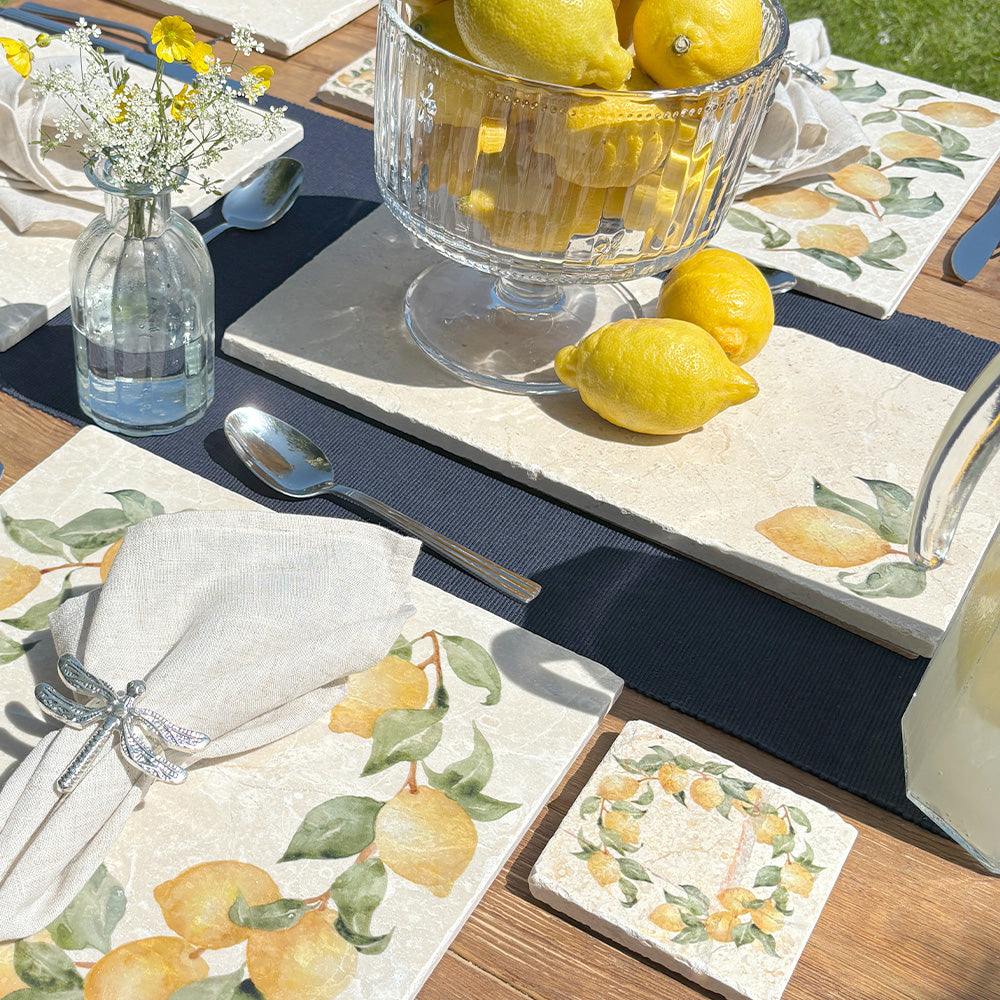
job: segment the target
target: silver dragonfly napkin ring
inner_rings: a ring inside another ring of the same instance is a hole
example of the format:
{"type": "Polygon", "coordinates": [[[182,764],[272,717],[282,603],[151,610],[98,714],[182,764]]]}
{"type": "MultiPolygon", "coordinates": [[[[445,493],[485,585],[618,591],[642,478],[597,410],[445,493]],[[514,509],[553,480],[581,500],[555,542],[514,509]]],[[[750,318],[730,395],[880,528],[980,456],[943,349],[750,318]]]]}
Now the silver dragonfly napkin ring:
{"type": "Polygon", "coordinates": [[[146,686],[142,680],[130,680],[124,693],[117,692],[109,685],[86,670],[78,659],[69,653],[58,660],[57,670],[64,683],[76,692],[89,696],[88,704],[81,704],[66,697],[50,685],[43,683],[36,686],[35,696],[44,712],[77,729],[96,723],[96,728],[55,784],[56,791],[62,794],[71,790],[96,760],[100,751],[117,731],[121,752],[126,762],[155,779],[177,785],[187,777],[187,771],[169,760],[162,752],[164,747],[190,752],[202,750],[211,742],[208,735],[172,723],[159,713],[138,706],[137,701],[145,694],[146,686]]]}

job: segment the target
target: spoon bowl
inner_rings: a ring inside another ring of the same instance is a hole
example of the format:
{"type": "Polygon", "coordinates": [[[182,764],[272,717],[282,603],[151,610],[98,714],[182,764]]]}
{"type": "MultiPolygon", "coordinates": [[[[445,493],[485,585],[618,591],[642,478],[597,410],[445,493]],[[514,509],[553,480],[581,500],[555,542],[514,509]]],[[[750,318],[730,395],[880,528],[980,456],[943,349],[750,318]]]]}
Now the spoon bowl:
{"type": "Polygon", "coordinates": [[[540,586],[451,540],[361,491],[335,483],[331,463],[321,449],[299,430],[279,418],[247,405],[231,411],[224,420],[224,431],[233,450],[254,474],[274,490],[291,497],[306,498],[323,494],[346,499],[404,532],[421,540],[426,546],[475,577],[525,604],[538,595],[540,586]]]}
{"type": "Polygon", "coordinates": [[[298,160],[288,157],[280,157],[270,161],[240,185],[232,190],[224,197],[221,210],[224,221],[202,235],[206,243],[228,229],[260,230],[273,224],[285,215],[300,193],[304,174],[304,167],[298,160]]]}

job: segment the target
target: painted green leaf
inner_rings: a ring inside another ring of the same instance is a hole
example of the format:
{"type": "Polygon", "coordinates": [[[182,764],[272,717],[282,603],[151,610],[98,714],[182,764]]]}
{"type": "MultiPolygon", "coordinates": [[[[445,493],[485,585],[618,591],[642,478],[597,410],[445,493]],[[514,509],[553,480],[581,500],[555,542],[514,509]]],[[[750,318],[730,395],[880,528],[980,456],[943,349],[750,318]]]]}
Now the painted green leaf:
{"type": "Polygon", "coordinates": [[[686,807],[686,798],[684,790],[673,794],[673,797],[682,805],[686,807]]]}
{"type": "Polygon", "coordinates": [[[651,752],[638,761],[638,765],[641,770],[648,774],[654,773],[666,763],[671,762],[674,756],[663,748],[655,747],[651,747],[651,752]]]}
{"type": "Polygon", "coordinates": [[[111,948],[111,934],[125,913],[126,899],[124,890],[120,883],[110,875],[103,863],[58,918],[47,927],[55,945],[67,950],[79,950],[92,947],[106,954],[111,948]]]}
{"type": "Polygon", "coordinates": [[[889,235],[871,243],[865,254],[860,255],[862,260],[871,255],[883,260],[896,258],[906,254],[907,246],[901,235],[892,230],[889,235]]]}
{"type": "Polygon", "coordinates": [[[727,776],[720,776],[718,780],[721,788],[728,796],[741,801],[749,802],[746,796],[747,792],[755,786],[752,782],[727,776]]]}
{"type": "Polygon", "coordinates": [[[836,511],[847,514],[860,520],[876,531],[881,519],[881,515],[877,508],[871,505],[837,493],[821,483],[813,477],[813,502],[819,507],[836,511]]]}
{"type": "Polygon", "coordinates": [[[760,868],[753,884],[753,888],[771,886],[777,886],[780,882],[781,871],[779,867],[774,865],[767,865],[760,868]]]}
{"type": "Polygon", "coordinates": [[[732,798],[728,795],[724,795],[723,799],[720,802],[715,808],[717,812],[725,818],[728,818],[732,808],[732,798]]]}
{"type": "Polygon", "coordinates": [[[27,988],[20,989],[6,995],[4,1000],[85,1000],[82,987],[54,992],[32,988],[27,988]]]}
{"type": "Polygon", "coordinates": [[[654,796],[654,791],[651,782],[644,785],[642,792],[633,800],[635,805],[642,806],[647,806],[652,803],[654,796]]]}
{"type": "Polygon", "coordinates": [[[827,183],[822,183],[817,185],[816,191],[836,202],[837,207],[842,211],[866,214],[869,214],[870,210],[865,204],[857,199],[837,190],[827,183]]]}
{"type": "Polygon", "coordinates": [[[680,887],[685,891],[688,909],[697,914],[707,915],[710,910],[712,905],[708,897],[699,889],[693,885],[680,884],[680,887]]]}
{"type": "Polygon", "coordinates": [[[808,256],[833,269],[846,274],[854,281],[863,273],[861,267],[852,260],[838,253],[820,248],[796,248],[796,252],[808,256]]]}
{"type": "Polygon", "coordinates": [[[717,776],[723,775],[729,768],[731,766],[720,762],[714,762],[710,761],[702,764],[700,770],[704,771],[705,773],[717,776]]]}
{"type": "Polygon", "coordinates": [[[935,125],[920,118],[916,118],[910,115],[900,113],[900,121],[906,131],[915,134],[932,137],[938,140],[939,134],[939,128],[935,125]]]}
{"type": "Polygon", "coordinates": [[[897,162],[896,166],[918,169],[934,173],[944,173],[964,178],[964,172],[956,165],[941,159],[918,157],[907,157],[897,162]]]}
{"type": "Polygon", "coordinates": [[[741,209],[733,208],[728,213],[726,221],[735,228],[742,231],[765,235],[769,233],[770,228],[766,222],[750,212],[741,209]]]}
{"type": "Polygon", "coordinates": [[[882,159],[879,153],[872,148],[867,155],[859,161],[861,164],[873,167],[875,169],[879,169],[882,163],[882,159]]]}
{"type": "Polygon", "coordinates": [[[760,943],[764,948],[766,953],[777,958],[777,953],[773,936],[760,930],[756,925],[750,923],[750,934],[752,938],[760,943]]]}
{"type": "Polygon", "coordinates": [[[880,515],[879,523],[875,527],[880,536],[893,543],[905,543],[908,538],[910,519],[913,502],[913,495],[899,485],[887,481],[866,479],[858,476],[875,495],[880,515]]]}
{"type": "Polygon", "coordinates": [[[579,811],[582,818],[586,818],[596,813],[600,809],[601,799],[599,796],[588,796],[582,800],[579,811]]]}
{"type": "Polygon", "coordinates": [[[629,880],[623,877],[618,880],[618,886],[624,897],[622,904],[624,907],[629,908],[635,905],[638,899],[638,888],[629,880]]]}
{"type": "Polygon", "coordinates": [[[370,858],[345,870],[331,885],[330,894],[336,905],[338,916],[336,927],[341,936],[364,954],[380,954],[388,945],[394,930],[383,934],[371,935],[371,922],[373,915],[384,899],[388,883],[387,873],[384,864],[377,858],[370,858]]]}
{"type": "Polygon", "coordinates": [[[871,570],[862,582],[850,581],[851,573],[846,571],[838,572],[838,580],[848,589],[860,596],[875,598],[909,598],[917,596],[925,590],[927,572],[908,562],[883,563],[871,570]]]}
{"type": "Polygon", "coordinates": [[[882,270],[899,271],[902,269],[881,258],[873,256],[869,253],[859,255],[858,259],[868,265],[882,270]]]}
{"type": "Polygon", "coordinates": [[[939,96],[934,92],[921,89],[909,89],[901,92],[898,99],[900,104],[906,103],[911,100],[920,99],[939,96]]]}
{"type": "Polygon", "coordinates": [[[619,831],[609,829],[602,824],[598,828],[598,833],[601,841],[604,845],[621,854],[625,854],[628,848],[619,831]]]}
{"type": "Polygon", "coordinates": [[[789,815],[795,823],[804,828],[807,832],[811,831],[811,824],[806,813],[799,807],[790,805],[786,807],[789,815]]]}
{"type": "Polygon", "coordinates": [[[961,133],[946,126],[940,126],[938,132],[938,139],[942,146],[942,155],[948,158],[954,158],[968,150],[971,144],[968,138],[961,133]]]}
{"type": "Polygon", "coordinates": [[[7,534],[18,546],[34,554],[54,555],[64,557],[63,545],[52,536],[59,528],[53,521],[42,519],[15,519],[10,516],[0,507],[0,518],[7,534]]]}
{"type": "Polygon", "coordinates": [[[878,201],[886,213],[902,215],[909,217],[922,218],[934,214],[943,208],[943,203],[936,193],[922,198],[912,198],[909,193],[909,186],[914,177],[891,177],[890,182],[890,193],[878,201]]]}
{"type": "Polygon", "coordinates": [[[703,925],[699,922],[696,926],[687,926],[677,934],[670,939],[675,943],[680,944],[688,944],[697,943],[708,940],[708,934],[703,925]]]}
{"type": "Polygon", "coordinates": [[[140,491],[127,489],[109,492],[108,494],[116,499],[122,507],[122,512],[132,524],[136,524],[150,517],[165,514],[165,509],[161,503],[148,497],[140,491]]]}
{"type": "Polygon", "coordinates": [[[577,840],[581,848],[581,852],[577,856],[588,858],[595,853],[599,852],[602,849],[597,845],[586,838],[581,828],[577,833],[577,840]]]}
{"type": "Polygon", "coordinates": [[[82,989],[82,978],[79,974],[72,959],[61,947],[45,942],[30,942],[22,940],[16,942],[14,950],[14,970],[19,979],[27,986],[46,993],[58,993],[82,989]]]}
{"type": "Polygon", "coordinates": [[[424,764],[424,770],[432,787],[445,792],[480,792],[489,781],[493,771],[494,759],[490,745],[477,726],[473,722],[473,749],[469,756],[463,760],[449,766],[439,773],[432,770],[424,764]]]}
{"type": "Polygon", "coordinates": [[[373,842],[376,817],[385,802],[366,797],[347,795],[329,800],[311,809],[300,824],[280,861],[284,862],[305,859],[335,859],[353,857],[373,842]]]}
{"type": "Polygon", "coordinates": [[[772,858],[789,852],[794,848],[796,839],[793,833],[787,834],[779,834],[774,837],[772,841],[772,858]]]}
{"type": "Polygon", "coordinates": [[[251,906],[239,891],[236,898],[228,912],[228,916],[232,923],[242,927],[264,931],[277,931],[286,930],[296,925],[311,907],[300,899],[281,899],[268,903],[255,906],[251,906]]]}
{"type": "Polygon", "coordinates": [[[872,103],[885,95],[886,91],[884,87],[876,81],[872,84],[861,86],[854,81],[855,69],[836,70],[837,84],[830,90],[843,101],[849,101],[857,103],[872,103]]]}
{"type": "Polygon", "coordinates": [[[693,768],[698,769],[698,762],[691,757],[685,754],[679,754],[675,756],[673,763],[678,767],[685,770],[689,770],[693,768]]]}
{"type": "Polygon", "coordinates": [[[108,546],[120,538],[131,523],[121,509],[99,508],[90,511],[72,520],[56,530],[53,534],[53,538],[63,543],[69,548],[76,558],[81,559],[101,548],[108,546]]]}
{"type": "Polygon", "coordinates": [[[734,925],[732,929],[732,939],[737,948],[753,943],[754,938],[750,932],[754,925],[749,922],[742,922],[734,925]]]}
{"type": "Polygon", "coordinates": [[[227,975],[213,976],[187,984],[171,994],[169,1000],[237,1000],[246,1000],[247,994],[240,989],[244,974],[243,967],[227,975]]]}
{"type": "Polygon", "coordinates": [[[984,157],[966,153],[957,152],[948,154],[950,159],[960,162],[970,162],[982,160],[984,157]]]}
{"type": "Polygon", "coordinates": [[[620,812],[635,817],[641,817],[648,811],[635,802],[631,801],[616,801],[611,803],[610,809],[614,812],[620,812]]]}
{"type": "Polygon", "coordinates": [[[412,656],[412,645],[404,636],[400,635],[396,640],[390,650],[389,655],[395,656],[407,660],[411,660],[412,656]]]}
{"type": "Polygon", "coordinates": [[[626,877],[635,881],[647,882],[651,882],[651,878],[644,867],[633,859],[622,857],[619,861],[619,866],[622,873],[626,877]]]}
{"type": "Polygon", "coordinates": [[[896,120],[896,112],[888,109],[870,113],[862,117],[861,124],[864,126],[877,123],[888,123],[896,120]]]}
{"type": "Polygon", "coordinates": [[[789,243],[791,236],[787,231],[777,226],[770,226],[767,234],[761,238],[762,248],[771,250],[777,249],[789,243]]]}
{"type": "Polygon", "coordinates": [[[49,628],[49,615],[68,597],[70,588],[69,586],[72,570],[64,576],[59,593],[55,596],[37,603],[29,608],[18,618],[8,619],[0,619],[1,622],[23,631],[43,631],[49,628]]]}
{"type": "Polygon", "coordinates": [[[362,771],[362,776],[372,775],[398,763],[422,760],[435,750],[441,739],[443,731],[441,720],[447,712],[447,708],[436,707],[428,709],[394,709],[383,713],[374,723],[371,753],[362,771]]]}
{"type": "Polygon", "coordinates": [[[629,773],[644,776],[648,773],[641,763],[627,758],[622,758],[615,756],[616,761],[622,769],[629,773]]]}
{"type": "Polygon", "coordinates": [[[441,640],[451,668],[462,681],[474,687],[481,687],[487,691],[487,697],[482,704],[488,706],[499,703],[501,692],[501,680],[499,672],[493,659],[484,647],[472,640],[461,636],[442,636],[441,640]]]}
{"type": "Polygon", "coordinates": [[[481,792],[459,791],[445,792],[449,797],[464,809],[471,819],[480,822],[490,822],[498,820],[513,810],[520,808],[520,803],[499,800],[481,792]]]}
{"type": "Polygon", "coordinates": [[[774,890],[770,898],[776,908],[783,913],[788,914],[792,912],[789,906],[789,890],[783,885],[779,885],[774,890]]]}
{"type": "Polygon", "coordinates": [[[23,644],[10,639],[0,634],[0,666],[5,665],[18,659],[29,649],[35,644],[34,642],[23,644]]]}

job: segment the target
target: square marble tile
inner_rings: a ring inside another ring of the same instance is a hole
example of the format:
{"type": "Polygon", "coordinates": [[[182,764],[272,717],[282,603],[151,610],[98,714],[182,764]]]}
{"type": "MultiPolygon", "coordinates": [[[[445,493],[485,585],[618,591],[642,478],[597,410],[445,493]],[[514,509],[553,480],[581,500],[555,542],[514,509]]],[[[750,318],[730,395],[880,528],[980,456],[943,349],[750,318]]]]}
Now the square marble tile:
{"type": "MultiPolygon", "coordinates": [[[[984,482],[973,496],[947,563],[930,575],[914,576],[905,554],[905,536],[891,543],[862,527],[867,543],[851,569],[838,562],[836,533],[854,522],[825,508],[839,495],[848,504],[889,504],[896,486],[912,495],[940,431],[961,395],[960,391],[790,328],[776,327],[765,350],[745,366],[761,385],[757,398],[722,413],[698,431],[683,436],[658,438],[627,432],[596,417],[574,393],[534,398],[496,393],[461,382],[429,360],[410,338],[403,316],[403,296],[414,277],[442,258],[429,248],[417,246],[383,207],[373,212],[232,325],[224,334],[223,351],[241,360],[753,584],[880,641],[913,654],[929,655],[945,627],[992,531],[991,489],[984,482]],[[796,539],[779,549],[766,523],[776,518],[796,539]],[[899,579],[889,588],[878,585],[885,572],[899,579]],[[820,549],[813,551],[807,539],[819,534],[820,549]]],[[[630,283],[636,299],[651,311],[660,285],[655,278],[630,283]]],[[[1000,482],[1000,465],[985,472],[991,483],[1000,482]]]]}
{"type": "Polygon", "coordinates": [[[787,186],[755,190],[735,205],[713,243],[737,251],[761,265],[788,270],[798,276],[800,288],[812,295],[882,319],[892,315],[929,256],[1000,155],[1000,103],[838,57],[831,57],[826,74],[833,91],[856,117],[872,146],[865,169],[854,167],[787,186]]]}
{"type": "MultiPolygon", "coordinates": [[[[68,269],[70,256],[79,228],[70,226],[58,234],[35,235],[17,232],[0,218],[0,315],[0,352],[11,347],[67,307],[70,301],[68,269]]],[[[302,140],[302,125],[289,119],[285,121],[277,138],[230,150],[208,173],[223,193],[235,187],[267,161],[282,154],[302,140]]],[[[194,217],[215,202],[219,197],[190,184],[173,199],[175,205],[189,217],[194,217]]],[[[11,37],[30,39],[38,32],[0,17],[0,33],[11,37]]],[[[129,66],[132,78],[138,82],[150,83],[154,77],[151,71],[139,66],[129,66]]],[[[259,113],[246,107],[241,113],[248,115],[259,113]]]]}
{"type": "Polygon", "coordinates": [[[530,891],[538,899],[609,938],[723,996],[751,1000],[779,1000],[855,840],[856,830],[827,808],[759,778],[677,736],[641,721],[628,722],[537,860],[529,878],[530,891]]]}
{"type": "MultiPolygon", "coordinates": [[[[419,786],[432,785],[453,814],[424,831],[427,846],[462,832],[461,860],[430,890],[418,852],[408,863],[355,835],[378,808],[408,786],[409,758],[370,773],[373,739],[330,729],[331,712],[284,740],[191,772],[183,786],[155,786],[128,822],[100,870],[64,918],[68,930],[37,956],[73,970],[113,952],[103,970],[129,955],[133,941],[164,936],[167,949],[184,947],[177,935],[197,880],[252,866],[267,874],[285,899],[308,900],[314,914],[335,907],[357,932],[348,948],[339,934],[320,936],[313,964],[277,972],[298,997],[335,995],[307,985],[330,961],[325,951],[335,946],[346,952],[347,976],[340,996],[351,1000],[412,999],[584,747],[621,690],[622,681],[604,668],[414,578],[410,592],[416,611],[394,649],[396,655],[440,673],[450,699],[437,744],[412,771],[419,786]],[[477,789],[454,790],[474,767],[477,789]],[[183,876],[172,892],[156,889],[183,876]],[[182,876],[197,864],[202,875],[182,876]]],[[[96,585],[106,537],[87,555],[62,551],[57,529],[72,520],[77,547],[90,517],[105,527],[165,510],[253,508],[253,503],[99,429],[87,427],[1,496],[0,558],[43,570],[70,562],[82,566],[43,574],[34,589],[5,611],[0,630],[0,695],[7,706],[7,739],[0,748],[0,780],[6,780],[46,727],[32,697],[36,682],[54,677],[54,652],[48,631],[38,630],[39,605],[56,597],[65,583],[76,591],[96,585]]],[[[246,976],[267,980],[270,962],[280,966],[289,938],[276,939],[273,948],[259,937],[252,950],[244,940],[206,950],[191,966],[193,997],[231,997],[246,976]]],[[[140,984],[133,980],[120,996],[138,997],[140,984]]],[[[331,693],[331,710],[341,694],[331,693]]]]}
{"type": "Polygon", "coordinates": [[[317,98],[327,105],[341,109],[371,121],[374,114],[374,97],[375,49],[372,50],[333,73],[322,85],[317,94],[317,98]]]}

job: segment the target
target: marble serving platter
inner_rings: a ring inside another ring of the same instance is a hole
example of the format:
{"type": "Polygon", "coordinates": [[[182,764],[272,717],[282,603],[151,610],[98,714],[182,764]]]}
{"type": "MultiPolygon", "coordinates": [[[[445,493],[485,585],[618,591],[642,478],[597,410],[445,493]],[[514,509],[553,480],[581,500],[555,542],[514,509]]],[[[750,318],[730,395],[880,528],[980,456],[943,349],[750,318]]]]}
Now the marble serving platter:
{"type": "MultiPolygon", "coordinates": [[[[0,315],[0,352],[14,345],[68,306],[70,299],[68,276],[70,253],[81,226],[48,227],[41,233],[16,231],[0,216],[0,315]]],[[[270,159],[279,156],[301,141],[304,131],[299,123],[286,119],[277,138],[234,149],[224,154],[209,174],[219,191],[224,193],[235,187],[270,159]]],[[[190,183],[173,201],[188,217],[195,217],[220,197],[190,183]]],[[[12,37],[30,39],[38,32],[0,17],[0,33],[12,37]]],[[[129,66],[133,79],[141,83],[151,83],[154,73],[140,66],[129,66]]],[[[241,113],[251,115],[259,113],[247,107],[241,113]]]]}
{"type": "Polygon", "coordinates": [[[249,26],[264,45],[267,51],[282,56],[290,56],[340,28],[377,4],[377,0],[301,0],[288,4],[269,3],[264,0],[182,0],[176,3],[165,0],[128,0],[129,6],[156,15],[179,15],[205,31],[228,35],[236,23],[249,26]]]}
{"type": "Polygon", "coordinates": [[[640,721],[627,724],[536,861],[529,878],[529,890],[537,898],[593,930],[731,1000],[779,1000],[840,873],[857,831],[829,809],[750,773],[669,732],[640,721]]]}
{"type": "MultiPolygon", "coordinates": [[[[789,328],[776,327],[767,348],[745,367],[761,385],[757,398],[723,413],[697,432],[675,438],[635,435],[605,422],[583,406],[576,393],[532,398],[490,392],[458,381],[425,357],[408,336],[403,316],[403,296],[412,279],[440,257],[414,241],[381,207],[294,275],[225,331],[223,350],[234,357],[739,578],[912,655],[931,654],[992,531],[991,487],[980,487],[969,506],[948,563],[930,575],[920,575],[907,564],[899,507],[916,489],[937,436],[961,395],[957,390],[789,328]],[[896,519],[894,542],[875,536],[856,517],[866,504],[896,519]],[[866,540],[856,565],[846,569],[837,551],[851,527],[860,527],[866,540]],[[793,537],[781,548],[771,539],[782,529],[793,537]],[[854,517],[825,510],[832,505],[854,510],[854,517]]],[[[660,285],[656,279],[640,279],[630,289],[650,313],[660,285]]]]}
{"type": "Polygon", "coordinates": [[[871,143],[865,171],[842,171],[781,187],[758,189],[736,204],[713,242],[743,254],[759,264],[793,272],[802,291],[880,319],[891,316],[934,249],[1000,155],[1000,103],[846,59],[831,57],[825,73],[827,85],[854,115],[871,143]]]}
{"type": "MultiPolygon", "coordinates": [[[[374,740],[332,728],[329,713],[285,740],[192,772],[183,786],[156,786],[134,813],[104,864],[63,920],[65,926],[36,958],[59,964],[67,990],[101,954],[122,948],[108,967],[148,937],[169,939],[160,951],[186,948],[172,929],[188,898],[179,889],[170,903],[155,889],[199,864],[207,877],[235,862],[261,869],[276,882],[284,899],[309,900],[314,909],[327,889],[358,936],[356,966],[339,995],[353,1000],[413,997],[585,746],[621,689],[623,682],[604,668],[414,578],[410,594],[416,611],[393,650],[399,657],[440,669],[450,698],[439,743],[413,772],[419,785],[431,781],[430,771],[450,787],[475,766],[475,787],[454,792],[476,821],[462,824],[466,847],[472,825],[474,852],[451,886],[439,884],[437,892],[386,866],[358,839],[348,852],[317,848],[321,840],[358,834],[350,809],[391,799],[407,781],[410,757],[362,778],[374,740]],[[373,908],[370,892],[383,893],[373,908]]],[[[15,564],[40,570],[41,580],[17,603],[3,609],[0,627],[0,696],[8,709],[0,753],[0,780],[6,780],[46,726],[33,700],[34,684],[54,672],[54,653],[43,615],[60,596],[93,587],[113,528],[166,510],[248,508],[255,504],[96,428],[88,427],[1,496],[0,567],[6,584],[19,578],[15,564]]],[[[251,948],[243,941],[192,956],[193,998],[243,996],[239,984],[253,972],[251,948]]],[[[320,943],[302,969],[287,969],[289,996],[336,994],[307,989],[311,962],[331,964],[320,943]]],[[[259,931],[292,936],[274,940],[278,955],[294,950],[291,926],[259,931]]],[[[121,996],[139,995],[137,980],[121,996]]]]}

